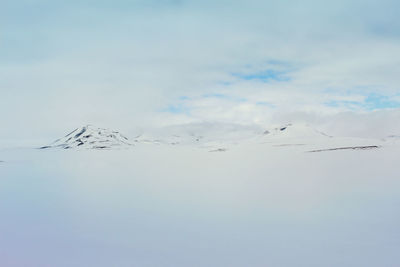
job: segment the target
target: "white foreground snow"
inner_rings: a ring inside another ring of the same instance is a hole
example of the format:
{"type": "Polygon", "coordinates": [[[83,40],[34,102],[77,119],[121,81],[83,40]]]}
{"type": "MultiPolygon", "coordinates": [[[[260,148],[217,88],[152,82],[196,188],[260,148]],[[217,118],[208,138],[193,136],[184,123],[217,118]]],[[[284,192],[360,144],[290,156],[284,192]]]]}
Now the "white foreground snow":
{"type": "Polygon", "coordinates": [[[0,149],[0,164],[0,265],[17,267],[44,266],[70,267],[151,266],[264,266],[272,267],[315,266],[398,266],[400,262],[400,211],[400,167],[397,163],[400,147],[399,142],[368,139],[331,137],[304,129],[304,135],[261,134],[249,136],[239,142],[226,142],[214,138],[185,145],[158,144],[152,145],[138,142],[129,150],[0,149]],[[364,150],[337,150],[311,153],[307,151],[344,147],[371,146],[379,148],[364,150]]]}

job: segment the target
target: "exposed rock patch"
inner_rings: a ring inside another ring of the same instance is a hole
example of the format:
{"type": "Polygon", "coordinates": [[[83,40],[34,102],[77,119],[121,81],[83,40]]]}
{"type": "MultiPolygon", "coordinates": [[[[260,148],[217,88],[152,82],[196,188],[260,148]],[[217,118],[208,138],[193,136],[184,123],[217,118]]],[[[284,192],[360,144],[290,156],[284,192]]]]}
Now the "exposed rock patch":
{"type": "Polygon", "coordinates": [[[373,146],[361,146],[343,147],[332,148],[324,149],[307,151],[312,153],[317,152],[333,151],[342,150],[364,150],[377,149],[381,146],[371,145],[373,146]]]}

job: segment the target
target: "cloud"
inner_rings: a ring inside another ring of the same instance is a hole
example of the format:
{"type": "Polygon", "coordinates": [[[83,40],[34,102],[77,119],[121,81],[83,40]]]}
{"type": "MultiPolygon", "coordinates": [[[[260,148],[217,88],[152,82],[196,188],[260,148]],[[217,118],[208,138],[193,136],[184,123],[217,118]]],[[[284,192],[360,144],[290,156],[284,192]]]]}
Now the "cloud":
{"type": "Polygon", "coordinates": [[[216,120],[265,123],[277,113],[308,112],[330,114],[348,111],[361,112],[365,109],[395,108],[398,96],[400,48],[398,40],[400,22],[395,11],[400,5],[395,1],[303,1],[127,1],[121,0],[110,3],[95,1],[70,1],[63,3],[45,0],[25,1],[7,1],[0,12],[3,29],[1,38],[0,69],[2,76],[0,87],[2,96],[0,111],[13,116],[3,121],[4,135],[13,135],[14,131],[29,127],[39,136],[44,132],[59,131],[82,124],[93,123],[117,128],[160,123],[159,117],[165,122],[203,120],[216,120]],[[354,108],[342,101],[362,103],[354,108]],[[381,99],[364,99],[368,96],[377,96],[381,99]],[[190,98],[183,102],[182,96],[190,98]]]}

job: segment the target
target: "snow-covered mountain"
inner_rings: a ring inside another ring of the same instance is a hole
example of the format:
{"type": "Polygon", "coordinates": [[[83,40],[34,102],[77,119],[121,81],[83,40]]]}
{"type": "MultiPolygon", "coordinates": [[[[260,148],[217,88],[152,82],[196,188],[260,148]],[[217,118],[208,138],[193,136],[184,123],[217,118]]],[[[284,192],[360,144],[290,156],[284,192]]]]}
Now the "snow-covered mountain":
{"type": "Polygon", "coordinates": [[[50,145],[41,147],[41,149],[55,148],[72,149],[76,148],[93,149],[111,149],[128,147],[132,145],[126,137],[117,131],[102,128],[98,128],[92,125],[88,125],[83,127],[76,129],[64,137],[57,140],[50,145]]]}
{"type": "Polygon", "coordinates": [[[224,143],[225,144],[235,144],[254,137],[262,133],[262,128],[257,126],[250,126],[234,124],[204,122],[202,123],[192,123],[176,125],[172,125],[161,128],[154,129],[149,133],[141,134],[134,138],[135,143],[155,144],[176,145],[191,145],[203,147],[207,147],[214,144],[224,143]]]}
{"type": "Polygon", "coordinates": [[[225,150],[229,147],[237,145],[253,143],[276,143],[278,144],[287,142],[291,143],[296,141],[309,142],[320,139],[325,140],[332,137],[306,124],[285,124],[271,127],[266,130],[259,126],[252,125],[250,126],[246,125],[219,123],[193,123],[180,125],[176,125],[155,129],[150,133],[142,133],[136,136],[133,140],[136,144],[169,145],[175,145],[194,146],[209,149],[214,151],[223,149],[225,150]]]}
{"type": "Polygon", "coordinates": [[[327,137],[332,137],[306,124],[294,124],[288,123],[290,124],[285,124],[281,126],[272,128],[264,131],[263,136],[268,138],[269,137],[292,138],[304,138],[327,137]]]}
{"type": "Polygon", "coordinates": [[[326,151],[349,150],[363,150],[376,149],[381,147],[382,141],[374,139],[345,137],[334,137],[322,132],[307,124],[295,123],[297,124],[287,124],[280,126],[271,128],[265,131],[257,140],[259,144],[268,144],[274,147],[282,148],[301,147],[300,149],[306,152],[321,152],[326,151]]]}
{"type": "Polygon", "coordinates": [[[160,146],[174,146],[195,147],[207,150],[211,152],[223,152],[233,149],[238,146],[256,146],[263,145],[275,148],[299,147],[302,151],[330,151],[339,149],[350,148],[380,147],[383,141],[373,139],[340,137],[333,137],[322,132],[307,124],[285,124],[271,127],[266,130],[260,127],[247,126],[232,124],[208,123],[177,125],[154,129],[145,133],[138,134],[129,141],[128,138],[118,132],[107,129],[99,128],[89,125],[76,129],[64,137],[57,140],[50,145],[41,147],[41,149],[55,148],[70,149],[111,149],[126,148],[135,145],[138,149],[143,146],[155,145],[160,146]]]}

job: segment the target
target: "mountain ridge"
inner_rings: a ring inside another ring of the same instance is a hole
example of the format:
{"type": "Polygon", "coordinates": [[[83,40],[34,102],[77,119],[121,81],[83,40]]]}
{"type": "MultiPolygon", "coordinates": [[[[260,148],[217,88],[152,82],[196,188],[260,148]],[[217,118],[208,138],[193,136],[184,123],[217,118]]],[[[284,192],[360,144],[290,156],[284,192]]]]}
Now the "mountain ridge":
{"type": "Polygon", "coordinates": [[[107,149],[120,148],[134,145],[129,142],[129,139],[117,131],[112,130],[104,128],[99,128],[92,125],[87,125],[82,127],[77,128],[65,136],[58,139],[49,145],[40,147],[40,149],[58,148],[69,149],[83,148],[90,149],[107,149]]]}

